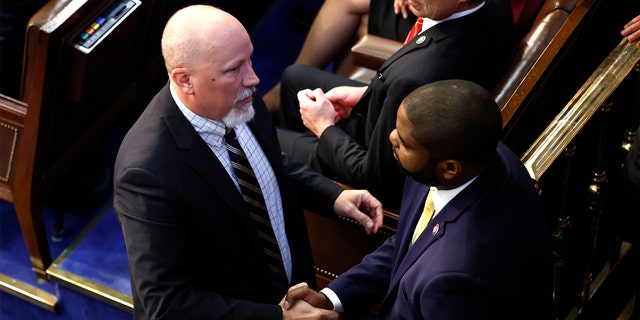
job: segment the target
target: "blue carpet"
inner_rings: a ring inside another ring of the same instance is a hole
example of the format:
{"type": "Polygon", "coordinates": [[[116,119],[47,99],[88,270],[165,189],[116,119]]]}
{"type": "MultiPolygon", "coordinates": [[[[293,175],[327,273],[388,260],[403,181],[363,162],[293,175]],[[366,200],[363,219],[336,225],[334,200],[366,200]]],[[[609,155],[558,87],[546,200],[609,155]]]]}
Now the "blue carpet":
{"type": "MultiPolygon", "coordinates": [[[[54,292],[54,285],[50,283],[39,284],[34,272],[30,269],[31,263],[20,229],[14,209],[12,204],[4,201],[0,201],[0,273],[10,276],[16,279],[27,283],[49,292],[54,292]]],[[[52,257],[57,257],[69,245],[71,241],[88,222],[89,216],[80,216],[72,214],[65,215],[64,228],[67,232],[65,236],[59,241],[50,241],[49,245],[52,257]]],[[[43,213],[46,229],[48,233],[49,239],[51,239],[51,231],[53,227],[54,216],[51,207],[45,206],[43,213]]]]}
{"type": "Polygon", "coordinates": [[[133,319],[133,315],[94,299],[89,298],[82,294],[62,286],[56,285],[56,295],[58,299],[57,311],[55,313],[39,308],[28,302],[0,291],[0,320],[87,320],[129,320],[133,319]]]}
{"type": "Polygon", "coordinates": [[[62,269],[81,276],[118,291],[127,295],[131,295],[131,289],[125,244],[113,208],[109,206],[104,213],[98,214],[96,224],[91,226],[91,231],[86,236],[82,237],[77,245],[69,249],[68,254],[65,258],[58,266],[62,269]]]}
{"type": "MultiPolygon", "coordinates": [[[[58,301],[56,314],[48,311],[6,293],[0,291],[0,320],[27,319],[115,319],[133,319],[131,314],[79,293],[54,282],[39,283],[35,275],[31,270],[29,257],[18,224],[13,205],[0,200],[0,272],[56,296],[58,301]]],[[[130,288],[126,255],[121,233],[108,200],[84,215],[66,212],[64,222],[65,236],[59,241],[49,241],[53,259],[62,254],[68,253],[68,257],[63,261],[62,268],[130,295],[130,288]],[[99,219],[94,227],[70,253],[65,251],[72,242],[93,219],[99,219]]],[[[43,215],[49,238],[53,227],[53,210],[46,205],[43,215]]]]}

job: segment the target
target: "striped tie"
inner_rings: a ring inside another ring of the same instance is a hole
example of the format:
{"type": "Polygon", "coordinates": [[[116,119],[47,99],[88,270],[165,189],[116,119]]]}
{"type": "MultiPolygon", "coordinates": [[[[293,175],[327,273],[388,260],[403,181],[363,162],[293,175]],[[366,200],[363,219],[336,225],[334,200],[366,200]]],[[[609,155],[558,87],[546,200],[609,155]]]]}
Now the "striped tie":
{"type": "Polygon", "coordinates": [[[285,295],[289,287],[280,251],[270,220],[262,192],[253,170],[243,150],[239,144],[238,139],[234,130],[231,130],[225,135],[226,145],[230,158],[232,166],[251,217],[256,223],[256,229],[263,245],[263,250],[266,256],[272,276],[272,283],[274,290],[274,298],[277,303],[285,295]]]}

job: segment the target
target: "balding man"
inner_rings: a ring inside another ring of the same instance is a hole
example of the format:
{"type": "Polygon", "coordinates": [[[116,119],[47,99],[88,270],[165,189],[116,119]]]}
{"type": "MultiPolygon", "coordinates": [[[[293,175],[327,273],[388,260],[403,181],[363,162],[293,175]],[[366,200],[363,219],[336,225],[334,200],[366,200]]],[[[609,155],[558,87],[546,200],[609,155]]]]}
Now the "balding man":
{"type": "Polygon", "coordinates": [[[295,319],[304,314],[335,320],[338,315],[332,311],[315,309],[303,302],[285,311],[277,305],[291,284],[299,282],[315,283],[312,259],[302,207],[308,206],[320,212],[331,211],[354,218],[364,225],[367,232],[375,232],[382,222],[381,203],[364,190],[343,190],[326,178],[282,156],[272,122],[264,103],[253,96],[259,80],[252,68],[251,57],[253,49],[249,36],[240,22],[228,13],[207,5],[195,5],[180,10],[170,18],[163,33],[162,51],[170,81],[154,98],[124,138],[117,156],[114,181],[114,207],[122,229],[128,254],[136,319],[295,319]]]}

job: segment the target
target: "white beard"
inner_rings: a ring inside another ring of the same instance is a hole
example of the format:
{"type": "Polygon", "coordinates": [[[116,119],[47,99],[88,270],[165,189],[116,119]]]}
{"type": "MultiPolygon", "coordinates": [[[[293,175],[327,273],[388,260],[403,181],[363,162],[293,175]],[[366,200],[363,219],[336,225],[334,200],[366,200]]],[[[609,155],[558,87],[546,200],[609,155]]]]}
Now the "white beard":
{"type": "MultiPolygon", "coordinates": [[[[250,102],[244,105],[239,105],[231,109],[229,113],[222,119],[226,127],[230,128],[234,128],[249,121],[253,119],[255,112],[252,102],[250,102]]],[[[250,89],[245,89],[236,99],[234,103],[241,100],[245,99],[253,94],[254,90],[250,89]]]]}

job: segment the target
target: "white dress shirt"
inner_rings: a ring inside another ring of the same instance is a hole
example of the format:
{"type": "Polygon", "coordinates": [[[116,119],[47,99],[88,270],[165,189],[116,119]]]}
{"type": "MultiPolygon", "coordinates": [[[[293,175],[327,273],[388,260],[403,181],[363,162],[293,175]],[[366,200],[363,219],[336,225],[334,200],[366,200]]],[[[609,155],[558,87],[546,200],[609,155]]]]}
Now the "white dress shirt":
{"type": "Polygon", "coordinates": [[[440,20],[434,20],[427,18],[423,18],[423,23],[421,31],[422,32],[438,24],[439,23],[446,21],[451,20],[465,16],[477,11],[478,10],[482,7],[484,6],[485,2],[482,2],[481,4],[473,8],[469,9],[459,12],[457,12],[444,19],[440,20]]]}

